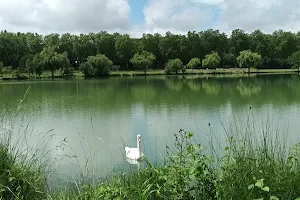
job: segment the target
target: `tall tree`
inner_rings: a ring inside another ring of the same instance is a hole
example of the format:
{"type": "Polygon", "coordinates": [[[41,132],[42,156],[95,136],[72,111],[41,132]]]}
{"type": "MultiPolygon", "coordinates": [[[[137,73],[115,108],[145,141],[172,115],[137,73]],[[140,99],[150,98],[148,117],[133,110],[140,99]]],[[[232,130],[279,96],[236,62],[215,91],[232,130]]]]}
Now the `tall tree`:
{"type": "Polygon", "coordinates": [[[124,35],[119,35],[116,39],[115,45],[116,53],[119,58],[121,61],[121,63],[125,65],[125,69],[128,70],[129,66],[129,62],[132,55],[132,50],[133,44],[132,39],[128,36],[130,35],[126,34],[124,35]]]}
{"type": "Polygon", "coordinates": [[[298,51],[294,53],[290,56],[289,56],[288,60],[289,64],[293,67],[291,68],[298,69],[298,73],[300,70],[300,51],[298,51]]]}
{"type": "Polygon", "coordinates": [[[31,59],[35,56],[32,54],[27,54],[23,56],[19,61],[18,69],[22,72],[24,72],[26,68],[26,63],[28,59],[31,59]]]}
{"type": "Polygon", "coordinates": [[[255,52],[251,52],[251,50],[243,50],[245,51],[241,51],[239,56],[237,57],[237,61],[240,67],[244,68],[248,68],[248,73],[250,73],[250,68],[253,67],[257,67],[259,64],[261,60],[261,55],[255,52]]]}
{"type": "Polygon", "coordinates": [[[282,66],[287,63],[287,59],[293,52],[297,51],[297,42],[295,34],[294,34],[290,32],[285,32],[282,30],[278,30],[273,33],[273,42],[274,50],[273,50],[275,55],[274,56],[277,60],[280,65],[280,67],[284,67],[282,66]]]}
{"type": "Polygon", "coordinates": [[[189,50],[185,53],[189,55],[189,58],[194,58],[196,57],[200,59],[204,58],[205,54],[203,45],[202,44],[201,37],[200,39],[200,34],[199,34],[194,31],[193,32],[189,32],[187,33],[188,47],[189,50]]]}
{"type": "Polygon", "coordinates": [[[44,46],[44,41],[42,35],[40,35],[36,33],[35,34],[33,33],[26,33],[25,36],[28,49],[28,54],[32,54],[36,55],[34,54],[41,52],[44,46]]]}
{"type": "Polygon", "coordinates": [[[202,62],[202,66],[205,67],[215,69],[220,65],[221,59],[217,52],[213,52],[213,53],[206,55],[202,62]]]}
{"type": "Polygon", "coordinates": [[[188,68],[193,69],[201,65],[201,62],[199,58],[192,58],[187,65],[188,68]]]}
{"type": "Polygon", "coordinates": [[[145,51],[151,52],[155,55],[156,59],[155,65],[156,63],[156,68],[162,67],[164,64],[164,62],[163,58],[162,53],[160,50],[160,41],[162,37],[160,34],[157,33],[153,35],[149,34],[143,34],[141,41],[142,49],[145,51]]]}
{"type": "Polygon", "coordinates": [[[248,34],[244,31],[239,29],[234,29],[236,30],[233,30],[229,40],[229,44],[230,48],[229,50],[231,54],[232,53],[236,56],[238,56],[239,52],[246,50],[250,48],[250,39],[248,34]]]}
{"type": "Polygon", "coordinates": [[[65,69],[69,67],[70,63],[70,62],[67,56],[67,53],[60,54],[55,51],[55,46],[48,46],[43,49],[39,55],[40,63],[43,67],[45,69],[47,69],[51,71],[52,78],[54,78],[54,71],[60,68],[65,69]]]}
{"type": "Polygon", "coordinates": [[[140,68],[144,70],[144,74],[146,75],[146,72],[148,68],[152,66],[156,58],[153,53],[145,51],[140,52],[142,53],[136,53],[130,61],[135,67],[140,68]]]}

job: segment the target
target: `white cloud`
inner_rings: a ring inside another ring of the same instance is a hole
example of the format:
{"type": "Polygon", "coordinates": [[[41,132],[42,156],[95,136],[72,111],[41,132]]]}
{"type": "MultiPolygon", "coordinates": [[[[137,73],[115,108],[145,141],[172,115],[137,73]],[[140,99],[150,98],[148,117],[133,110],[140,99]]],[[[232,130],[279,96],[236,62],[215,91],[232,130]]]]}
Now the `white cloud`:
{"type": "Polygon", "coordinates": [[[212,18],[213,13],[212,8],[208,7],[203,4],[198,2],[194,2],[187,0],[149,0],[148,5],[144,8],[145,22],[145,29],[150,31],[157,30],[167,30],[174,31],[185,32],[189,30],[198,30],[204,27],[206,23],[208,23],[212,18]]]}
{"type": "Polygon", "coordinates": [[[152,32],[154,30],[163,31],[170,30],[176,33],[185,33],[190,30],[195,30],[197,31],[209,28],[218,29],[228,34],[234,29],[238,28],[250,32],[259,29],[265,32],[269,33],[279,29],[295,32],[299,30],[300,24],[300,1],[296,0],[150,0],[144,10],[145,18],[145,30],[152,32]]]}
{"type": "Polygon", "coordinates": [[[126,0],[26,0],[25,4],[23,0],[2,0],[0,6],[0,23],[1,29],[7,29],[10,31],[43,31],[67,32],[65,31],[74,32],[86,32],[106,30],[114,31],[119,30],[128,30],[130,27],[130,8],[126,0]]]}
{"type": "Polygon", "coordinates": [[[295,32],[299,30],[300,11],[300,1],[296,0],[233,0],[224,0],[224,2],[219,6],[220,12],[219,20],[215,28],[220,28],[221,30],[230,31],[237,28],[242,29],[248,32],[251,32],[257,29],[259,29],[266,33],[270,33],[276,30],[281,29],[287,31],[291,31],[295,32]]]}
{"type": "Polygon", "coordinates": [[[94,32],[104,30],[111,32],[117,31],[123,33],[128,33],[135,37],[139,37],[144,33],[159,33],[163,34],[168,31],[175,33],[184,34],[193,30],[198,31],[209,28],[212,28],[229,33],[234,29],[239,28],[251,33],[254,29],[260,29],[265,32],[272,32],[279,29],[295,32],[299,30],[300,24],[300,0],[149,0],[143,10],[145,19],[144,25],[138,26],[131,24],[130,17],[130,9],[128,0],[27,0],[25,4],[23,0],[2,0],[0,6],[0,28],[15,32],[39,32],[43,34],[52,32],[56,32],[60,33],[65,32],[79,33],[84,32],[94,32]]]}
{"type": "Polygon", "coordinates": [[[191,2],[197,3],[201,3],[209,5],[214,5],[224,2],[224,0],[191,0],[191,2]]]}

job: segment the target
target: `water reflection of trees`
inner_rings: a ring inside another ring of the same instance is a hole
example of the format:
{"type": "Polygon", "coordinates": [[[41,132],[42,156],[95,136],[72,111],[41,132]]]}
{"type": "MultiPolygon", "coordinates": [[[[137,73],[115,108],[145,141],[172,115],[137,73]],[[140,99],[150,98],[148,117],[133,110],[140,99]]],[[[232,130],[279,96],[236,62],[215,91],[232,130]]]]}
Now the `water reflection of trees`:
{"type": "Polygon", "coordinates": [[[260,83],[256,80],[253,78],[249,79],[251,80],[245,80],[239,79],[238,83],[236,87],[239,92],[241,96],[250,96],[259,94],[261,91],[261,83],[260,83]]]}
{"type": "Polygon", "coordinates": [[[300,81],[300,76],[298,75],[293,75],[292,74],[291,79],[287,80],[286,81],[285,83],[288,88],[295,92],[298,91],[299,91],[300,86],[300,82],[299,79],[300,81]]]}
{"type": "Polygon", "coordinates": [[[193,91],[197,91],[201,90],[201,82],[196,79],[187,79],[186,82],[187,86],[193,91]]]}
{"type": "Polygon", "coordinates": [[[155,87],[150,84],[146,84],[148,85],[134,85],[131,89],[131,91],[133,98],[134,99],[145,102],[145,101],[153,99],[155,99],[155,98],[157,91],[155,87]]]}
{"type": "Polygon", "coordinates": [[[219,84],[221,83],[215,80],[203,80],[202,83],[202,87],[205,91],[207,94],[218,95],[222,88],[221,84],[219,84]]]}
{"type": "Polygon", "coordinates": [[[42,82],[15,84],[0,84],[0,105],[5,105],[6,108],[20,100],[29,86],[32,85],[24,103],[28,104],[28,112],[34,113],[34,115],[41,115],[43,111],[59,113],[84,112],[100,112],[104,114],[107,112],[120,112],[131,107],[132,104],[139,103],[149,106],[163,105],[175,107],[189,104],[190,107],[197,107],[200,105],[209,106],[220,106],[229,101],[233,104],[241,106],[245,104],[250,103],[261,105],[267,102],[276,104],[300,102],[300,89],[299,91],[300,80],[299,76],[263,76],[255,78],[216,78],[212,77],[207,79],[197,77],[193,78],[189,77],[185,78],[176,76],[166,77],[158,77],[116,78],[100,80],[86,80],[76,81],[42,82]]]}
{"type": "Polygon", "coordinates": [[[184,83],[183,78],[178,76],[179,77],[166,77],[165,82],[167,86],[170,90],[174,90],[174,91],[178,92],[183,89],[184,85],[184,83]]]}

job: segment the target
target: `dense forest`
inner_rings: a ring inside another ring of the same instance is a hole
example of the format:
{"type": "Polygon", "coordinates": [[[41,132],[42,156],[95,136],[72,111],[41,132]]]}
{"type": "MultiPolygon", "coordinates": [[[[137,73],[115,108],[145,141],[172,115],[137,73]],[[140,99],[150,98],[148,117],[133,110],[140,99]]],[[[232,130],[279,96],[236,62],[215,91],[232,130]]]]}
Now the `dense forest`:
{"type": "MultiPolygon", "coordinates": [[[[184,66],[195,68],[203,66],[215,68],[224,68],[237,67],[243,65],[247,59],[241,53],[253,52],[257,68],[284,68],[299,67],[298,61],[300,56],[300,33],[286,32],[282,30],[275,31],[271,34],[265,34],[259,30],[249,33],[239,29],[233,30],[230,36],[217,30],[209,30],[198,32],[189,32],[185,35],[178,35],[167,32],[165,36],[158,34],[145,34],[140,38],[132,38],[126,34],[121,34],[117,33],[111,34],[104,32],[75,35],[67,33],[61,35],[57,34],[52,34],[44,36],[36,33],[14,33],[3,31],[0,34],[0,69],[11,70],[18,70],[30,73],[41,74],[43,70],[48,70],[52,72],[58,69],[80,69],[87,75],[91,75],[95,74],[102,75],[113,69],[132,70],[143,66],[154,69],[168,69],[168,64],[178,67],[175,72],[184,66]],[[93,69],[93,64],[98,66],[97,70],[93,69]]],[[[250,66],[254,65],[249,57],[250,66]]]]}

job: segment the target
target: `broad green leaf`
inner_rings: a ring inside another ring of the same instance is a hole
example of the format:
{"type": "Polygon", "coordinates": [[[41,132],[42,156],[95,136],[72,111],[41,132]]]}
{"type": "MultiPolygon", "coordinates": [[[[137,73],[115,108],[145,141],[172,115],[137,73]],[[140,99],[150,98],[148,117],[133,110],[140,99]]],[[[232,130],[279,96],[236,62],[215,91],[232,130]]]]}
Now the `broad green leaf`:
{"type": "Polygon", "coordinates": [[[249,191],[250,190],[254,188],[254,184],[252,184],[248,186],[249,191]]]}
{"type": "Polygon", "coordinates": [[[269,188],[270,187],[266,186],[260,189],[264,190],[263,191],[269,192],[269,188]]]}
{"type": "Polygon", "coordinates": [[[255,187],[256,186],[260,188],[264,187],[263,186],[263,180],[265,179],[261,179],[259,180],[255,183],[255,187]]]}

